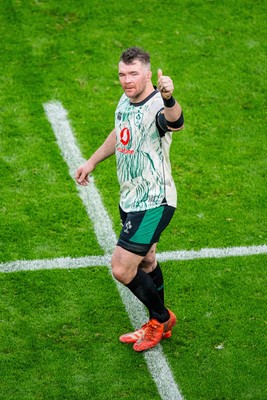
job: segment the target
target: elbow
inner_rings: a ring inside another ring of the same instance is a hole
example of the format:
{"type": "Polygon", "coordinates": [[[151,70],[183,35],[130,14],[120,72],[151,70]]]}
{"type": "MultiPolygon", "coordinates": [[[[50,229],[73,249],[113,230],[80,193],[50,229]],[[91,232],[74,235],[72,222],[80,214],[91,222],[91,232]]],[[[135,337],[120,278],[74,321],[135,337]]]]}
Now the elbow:
{"type": "Polygon", "coordinates": [[[168,125],[169,130],[173,132],[176,132],[182,130],[184,128],[184,124],[183,123],[180,127],[176,128],[170,127],[168,125]]]}
{"type": "Polygon", "coordinates": [[[169,130],[173,131],[181,130],[182,129],[184,125],[184,120],[183,113],[182,111],[180,117],[176,120],[171,122],[166,119],[166,123],[169,130]]]}

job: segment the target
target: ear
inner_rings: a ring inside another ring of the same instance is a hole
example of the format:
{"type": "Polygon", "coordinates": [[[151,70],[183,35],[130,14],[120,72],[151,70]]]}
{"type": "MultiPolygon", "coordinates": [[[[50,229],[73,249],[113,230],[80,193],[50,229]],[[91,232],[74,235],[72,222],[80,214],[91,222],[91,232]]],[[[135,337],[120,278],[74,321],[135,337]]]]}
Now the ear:
{"type": "Polygon", "coordinates": [[[150,69],[147,73],[147,81],[150,81],[152,77],[152,72],[150,69]]]}

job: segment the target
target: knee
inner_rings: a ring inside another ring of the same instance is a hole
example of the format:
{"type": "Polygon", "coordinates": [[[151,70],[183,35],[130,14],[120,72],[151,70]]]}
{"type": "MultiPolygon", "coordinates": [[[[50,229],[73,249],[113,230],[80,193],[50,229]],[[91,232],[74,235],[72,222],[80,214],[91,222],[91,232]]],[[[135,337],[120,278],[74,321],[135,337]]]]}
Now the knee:
{"type": "Polygon", "coordinates": [[[115,264],[113,263],[111,264],[112,270],[112,274],[114,278],[118,281],[122,283],[124,283],[125,277],[122,270],[115,264]]]}
{"type": "Polygon", "coordinates": [[[113,276],[116,280],[125,285],[129,283],[130,281],[127,271],[114,259],[113,258],[111,262],[112,274],[113,276]]]}
{"type": "Polygon", "coordinates": [[[117,246],[113,254],[111,261],[112,273],[115,279],[125,285],[129,284],[135,276],[137,272],[138,266],[140,262],[141,256],[137,256],[132,254],[118,246],[117,246]]]}

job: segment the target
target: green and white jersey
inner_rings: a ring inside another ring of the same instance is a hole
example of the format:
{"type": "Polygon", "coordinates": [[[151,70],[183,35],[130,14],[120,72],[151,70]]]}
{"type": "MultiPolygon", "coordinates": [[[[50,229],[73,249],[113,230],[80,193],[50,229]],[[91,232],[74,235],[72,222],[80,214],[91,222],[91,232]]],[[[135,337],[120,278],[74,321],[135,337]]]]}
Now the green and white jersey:
{"type": "Polygon", "coordinates": [[[169,151],[172,139],[172,132],[169,131],[161,138],[156,123],[156,115],[163,107],[163,103],[162,98],[158,90],[156,90],[143,101],[139,103],[131,103],[127,96],[123,94],[118,104],[115,115],[116,140],[116,149],[117,171],[120,188],[120,206],[125,212],[138,211],[142,211],[158,207],[162,204],[167,204],[176,208],[177,201],[177,197],[175,185],[171,173],[171,168],[169,156],[169,151]]]}

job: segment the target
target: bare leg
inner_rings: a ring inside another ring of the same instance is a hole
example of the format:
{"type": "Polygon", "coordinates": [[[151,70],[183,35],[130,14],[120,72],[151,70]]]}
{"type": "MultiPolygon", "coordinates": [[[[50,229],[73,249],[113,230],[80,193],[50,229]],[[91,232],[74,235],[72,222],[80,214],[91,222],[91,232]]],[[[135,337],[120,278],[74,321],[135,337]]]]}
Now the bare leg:
{"type": "Polygon", "coordinates": [[[114,277],[120,282],[125,285],[129,284],[133,279],[136,275],[139,265],[145,257],[137,255],[126,250],[119,246],[116,246],[113,254],[111,263],[112,265],[112,272],[114,277]]]}

